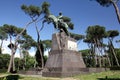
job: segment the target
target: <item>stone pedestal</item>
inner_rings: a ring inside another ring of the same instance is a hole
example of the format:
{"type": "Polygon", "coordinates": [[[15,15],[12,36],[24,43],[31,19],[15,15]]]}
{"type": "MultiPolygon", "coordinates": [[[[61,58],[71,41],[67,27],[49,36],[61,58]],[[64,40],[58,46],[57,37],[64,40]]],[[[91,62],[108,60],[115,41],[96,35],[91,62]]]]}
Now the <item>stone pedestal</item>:
{"type": "Polygon", "coordinates": [[[80,70],[83,68],[85,68],[85,63],[84,65],[83,59],[80,53],[78,52],[77,51],[77,44],[75,40],[71,38],[70,38],[63,33],[55,33],[54,35],[53,33],[52,40],[52,48],[49,56],[45,66],[46,70],[43,71],[42,75],[46,77],[63,77],[72,76],[78,74],[80,74],[80,70]]]}

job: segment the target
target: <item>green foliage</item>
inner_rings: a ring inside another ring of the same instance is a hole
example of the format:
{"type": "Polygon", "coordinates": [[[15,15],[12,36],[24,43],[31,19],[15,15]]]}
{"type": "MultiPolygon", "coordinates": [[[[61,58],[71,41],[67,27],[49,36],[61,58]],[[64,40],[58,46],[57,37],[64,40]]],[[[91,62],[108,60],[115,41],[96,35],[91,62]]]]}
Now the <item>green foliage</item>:
{"type": "Polygon", "coordinates": [[[7,40],[8,38],[8,37],[7,33],[3,30],[2,31],[2,27],[0,27],[0,38],[1,42],[0,49],[0,54],[2,54],[2,48],[3,40],[7,40]]]}
{"type": "Polygon", "coordinates": [[[86,38],[90,39],[89,38],[91,39],[98,38],[99,40],[107,35],[104,34],[106,34],[105,31],[105,27],[97,25],[93,26],[89,26],[86,31],[87,35],[86,38]]]}
{"type": "Polygon", "coordinates": [[[113,43],[113,38],[119,35],[119,32],[116,30],[111,30],[107,31],[107,36],[109,41],[108,42],[108,52],[109,54],[108,55],[110,59],[112,66],[116,65],[119,66],[119,61],[116,55],[115,49],[113,43]]]}
{"type": "Polygon", "coordinates": [[[24,57],[21,59],[19,59],[18,63],[16,60],[16,68],[18,69],[19,67],[19,70],[25,70],[23,69],[28,70],[29,68],[33,68],[34,67],[35,59],[34,57],[29,55],[30,54],[24,53],[24,57]]]}
{"type": "Polygon", "coordinates": [[[93,57],[93,54],[90,54],[90,49],[84,49],[86,50],[82,50],[78,51],[83,54],[82,55],[84,62],[87,68],[88,67],[95,67],[94,64],[95,66],[95,61],[93,57]]]}
{"type": "Polygon", "coordinates": [[[6,73],[7,71],[8,70],[3,68],[1,69],[0,70],[0,76],[1,74],[2,73],[6,73]]]}
{"type": "MultiPolygon", "coordinates": [[[[91,44],[91,46],[89,45],[90,48],[93,48],[93,46],[96,46],[96,48],[100,48],[100,47],[103,47],[103,45],[104,43],[103,43],[103,38],[106,38],[107,35],[106,35],[106,30],[105,30],[105,27],[102,26],[96,25],[95,26],[89,26],[86,31],[87,34],[86,34],[86,38],[84,39],[84,42],[88,43],[88,44],[91,44]]],[[[91,51],[94,52],[94,51],[91,51]]],[[[92,49],[91,49],[92,50],[92,49]]],[[[94,49],[93,50],[94,50],[94,49]]]]}
{"type": "Polygon", "coordinates": [[[38,7],[33,5],[27,6],[23,4],[21,7],[22,10],[34,20],[38,18],[40,15],[40,14],[44,13],[42,14],[49,14],[50,12],[49,13],[49,8],[50,4],[47,2],[43,2],[41,6],[42,7],[38,7]]]}
{"type": "Polygon", "coordinates": [[[42,12],[46,14],[50,14],[50,13],[49,9],[50,5],[49,3],[45,1],[45,2],[42,3],[42,12]]]}
{"type": "Polygon", "coordinates": [[[0,69],[4,69],[2,68],[7,69],[9,63],[10,57],[10,55],[8,54],[0,54],[0,69]]]}
{"type": "Polygon", "coordinates": [[[18,41],[21,45],[22,48],[26,50],[29,50],[33,45],[33,47],[36,46],[35,42],[32,38],[31,36],[26,34],[26,35],[23,36],[23,39],[18,41]]]}
{"type": "Polygon", "coordinates": [[[17,29],[18,28],[13,25],[4,24],[2,28],[3,30],[4,31],[8,34],[14,36],[18,35],[17,34],[16,31],[17,29]]]}
{"type": "Polygon", "coordinates": [[[100,5],[108,7],[112,4],[111,0],[96,0],[100,5]]]}
{"type": "Polygon", "coordinates": [[[89,44],[90,43],[95,43],[91,40],[90,39],[89,37],[86,38],[82,41],[89,44]]]}
{"type": "MultiPolygon", "coordinates": [[[[108,49],[107,52],[111,62],[112,66],[112,67],[116,67],[117,66],[115,58],[113,53],[111,47],[112,46],[114,45],[109,46],[111,45],[108,45],[108,49]]],[[[116,48],[115,49],[116,54],[115,54],[118,60],[119,64],[120,64],[120,49],[116,48]]]]}
{"type": "Polygon", "coordinates": [[[44,51],[45,50],[51,49],[52,41],[50,40],[44,40],[42,42],[44,47],[44,51]]]}
{"type": "Polygon", "coordinates": [[[44,63],[46,63],[46,62],[48,58],[49,57],[45,55],[43,59],[44,59],[44,63]]]}
{"type": "Polygon", "coordinates": [[[37,15],[39,17],[41,13],[41,11],[39,7],[33,5],[27,6],[23,4],[21,7],[22,10],[32,18],[36,17],[37,15]]]}
{"type": "Polygon", "coordinates": [[[120,67],[116,66],[112,66],[114,67],[110,67],[110,70],[117,70],[115,71],[120,70],[120,67]]]}
{"type": "Polygon", "coordinates": [[[21,28],[17,27],[16,33],[19,34],[22,32],[22,31],[24,32],[21,34],[22,36],[27,35],[27,31],[26,30],[23,31],[23,29],[24,28],[21,28]]]}
{"type": "MultiPolygon", "coordinates": [[[[4,24],[2,28],[1,26],[1,28],[5,33],[14,37],[18,35],[23,29],[24,28],[19,28],[13,25],[4,24]]],[[[26,30],[21,34],[24,35],[26,34],[26,30]]]]}
{"type": "Polygon", "coordinates": [[[8,36],[4,30],[3,31],[2,27],[0,27],[0,39],[3,40],[4,40],[8,38],[8,36]]]}
{"type": "MultiPolygon", "coordinates": [[[[23,69],[23,66],[25,65],[26,69],[33,68],[34,67],[34,63],[35,63],[35,58],[33,57],[28,54],[28,55],[25,55],[25,59],[16,58],[14,60],[15,61],[15,67],[17,71],[18,69],[20,70],[23,69]],[[26,64],[25,64],[25,59],[26,59],[26,64]]],[[[6,70],[8,68],[9,60],[10,60],[10,55],[9,54],[0,54],[0,69],[2,69],[3,71],[0,70],[0,72],[6,72],[6,70]],[[5,71],[4,71],[5,70],[5,71]]]]}
{"type": "Polygon", "coordinates": [[[77,34],[73,33],[70,33],[70,36],[76,40],[78,41],[79,40],[84,39],[84,35],[77,34]]]}
{"type": "Polygon", "coordinates": [[[111,30],[107,31],[107,37],[109,37],[113,38],[119,35],[119,34],[118,30],[111,30]]]}
{"type": "Polygon", "coordinates": [[[35,58],[31,56],[27,56],[26,59],[26,66],[25,66],[27,69],[32,68],[34,67],[35,59],[35,58]]]}
{"type": "Polygon", "coordinates": [[[120,49],[116,49],[118,48],[115,49],[117,58],[119,62],[120,65],[120,49]]]}
{"type": "Polygon", "coordinates": [[[15,68],[18,69],[20,65],[20,58],[15,58],[14,60],[15,64],[15,68]]]}

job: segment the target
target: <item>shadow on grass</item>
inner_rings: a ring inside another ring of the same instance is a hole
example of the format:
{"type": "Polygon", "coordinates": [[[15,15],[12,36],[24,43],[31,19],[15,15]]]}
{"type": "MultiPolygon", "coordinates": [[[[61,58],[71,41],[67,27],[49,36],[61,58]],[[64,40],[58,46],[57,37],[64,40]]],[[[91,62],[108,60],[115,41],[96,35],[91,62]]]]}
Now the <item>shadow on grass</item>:
{"type": "Polygon", "coordinates": [[[108,78],[107,76],[104,78],[98,78],[98,80],[120,80],[120,78],[108,78]]]}
{"type": "Polygon", "coordinates": [[[23,77],[21,77],[18,75],[10,75],[6,76],[6,79],[4,80],[18,80],[22,78],[23,77]]]}
{"type": "Polygon", "coordinates": [[[106,78],[108,79],[104,78],[98,78],[98,80],[120,80],[120,78],[106,78]]]}

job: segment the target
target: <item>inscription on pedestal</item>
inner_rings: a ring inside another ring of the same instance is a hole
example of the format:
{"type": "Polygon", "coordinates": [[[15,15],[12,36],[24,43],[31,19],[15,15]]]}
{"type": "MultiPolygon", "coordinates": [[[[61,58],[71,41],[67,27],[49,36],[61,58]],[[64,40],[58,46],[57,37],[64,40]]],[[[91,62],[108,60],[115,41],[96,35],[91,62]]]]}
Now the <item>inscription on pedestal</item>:
{"type": "Polygon", "coordinates": [[[72,50],[77,51],[77,43],[73,41],[68,40],[68,50],[72,50]]]}

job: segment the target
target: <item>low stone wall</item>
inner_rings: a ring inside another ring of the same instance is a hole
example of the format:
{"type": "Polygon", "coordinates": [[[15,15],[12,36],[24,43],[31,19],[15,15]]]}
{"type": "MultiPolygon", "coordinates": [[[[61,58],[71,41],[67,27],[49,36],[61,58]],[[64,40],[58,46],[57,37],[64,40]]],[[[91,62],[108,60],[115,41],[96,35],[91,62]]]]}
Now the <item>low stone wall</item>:
{"type": "Polygon", "coordinates": [[[90,73],[99,72],[111,70],[108,68],[80,68],[79,71],[84,72],[90,73]]]}
{"type": "Polygon", "coordinates": [[[32,75],[42,75],[42,70],[40,69],[28,69],[30,70],[25,70],[27,71],[23,70],[18,72],[19,74],[32,75]]]}

